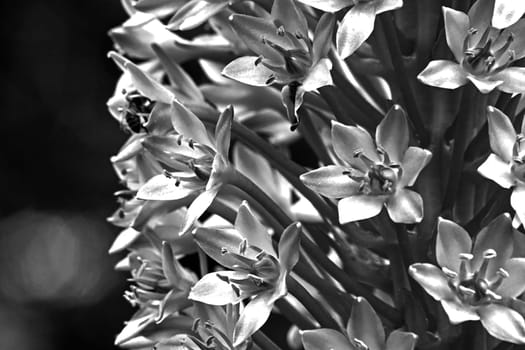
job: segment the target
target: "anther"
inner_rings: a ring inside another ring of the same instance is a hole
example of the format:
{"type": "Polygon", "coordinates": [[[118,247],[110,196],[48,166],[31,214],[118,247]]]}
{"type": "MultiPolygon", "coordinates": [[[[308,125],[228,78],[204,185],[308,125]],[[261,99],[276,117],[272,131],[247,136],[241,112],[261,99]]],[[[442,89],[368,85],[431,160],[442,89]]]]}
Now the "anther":
{"type": "Polygon", "coordinates": [[[200,318],[196,318],[193,322],[192,324],[192,328],[191,328],[193,332],[197,332],[199,326],[201,321],[200,318]]]}
{"type": "Polygon", "coordinates": [[[263,60],[263,56],[259,56],[255,61],[254,64],[255,66],[259,65],[262,61],[263,60]]]}
{"type": "Polygon", "coordinates": [[[495,281],[491,284],[490,288],[495,290],[496,289],[500,287],[504,279],[508,278],[510,275],[505,269],[501,268],[500,267],[496,273],[497,277],[495,281]]]}
{"type": "Polygon", "coordinates": [[[485,291],[485,295],[489,297],[493,300],[501,300],[502,298],[503,297],[498,294],[493,292],[492,290],[488,289],[485,291]]]}
{"type": "Polygon", "coordinates": [[[246,251],[247,245],[247,240],[245,239],[243,239],[240,244],[239,247],[239,253],[240,255],[244,255],[246,251]]]}
{"type": "Polygon", "coordinates": [[[442,270],[448,278],[453,279],[454,279],[459,275],[456,272],[446,267],[442,267],[442,270]]]}
{"type": "Polygon", "coordinates": [[[221,247],[221,254],[224,255],[229,253],[228,249],[224,247],[221,247]]]}
{"type": "Polygon", "coordinates": [[[360,339],[354,338],[353,341],[354,345],[360,350],[369,350],[369,347],[362,341],[360,339]]]}
{"type": "Polygon", "coordinates": [[[472,289],[461,285],[459,285],[458,288],[461,293],[468,296],[474,296],[476,294],[475,290],[472,289]]]}

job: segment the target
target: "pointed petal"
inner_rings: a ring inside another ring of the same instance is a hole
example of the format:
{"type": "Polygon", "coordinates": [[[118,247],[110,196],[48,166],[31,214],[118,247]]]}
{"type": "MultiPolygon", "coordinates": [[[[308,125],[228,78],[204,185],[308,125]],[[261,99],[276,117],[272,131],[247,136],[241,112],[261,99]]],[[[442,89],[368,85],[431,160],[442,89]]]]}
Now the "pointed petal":
{"type": "Polygon", "coordinates": [[[257,247],[277,258],[277,254],[273,248],[272,241],[267,229],[259,222],[251,211],[246,201],[244,201],[239,208],[235,223],[235,227],[247,241],[249,245],[257,247]]]}
{"type": "Polygon", "coordinates": [[[410,265],[409,269],[410,276],[416,280],[430,296],[432,296],[435,300],[454,299],[455,295],[449,286],[447,277],[442,270],[432,264],[424,263],[418,263],[410,265]]]}
{"type": "Polygon", "coordinates": [[[430,62],[422,72],[417,76],[418,80],[427,85],[447,89],[455,89],[466,84],[467,82],[467,75],[460,65],[451,61],[445,60],[435,60],[430,62]]]}
{"type": "Polygon", "coordinates": [[[246,306],[242,312],[236,325],[234,331],[234,346],[237,346],[243,342],[254,333],[262,327],[270,315],[273,305],[270,301],[272,294],[271,292],[266,292],[258,295],[251,300],[246,306]]]}
{"type": "Polygon", "coordinates": [[[182,235],[190,231],[194,224],[198,219],[209,207],[219,192],[221,185],[216,186],[206,190],[196,197],[195,199],[189,207],[186,214],[185,221],[185,225],[181,232],[181,236],[182,235]]]}
{"type": "Polygon", "coordinates": [[[497,81],[503,81],[503,83],[497,87],[500,90],[509,93],[525,93],[525,67],[509,67],[498,73],[493,76],[493,79],[497,81]]]}
{"type": "Polygon", "coordinates": [[[192,288],[188,297],[189,299],[205,303],[211,305],[221,305],[234,304],[238,303],[241,299],[237,294],[228,281],[224,278],[217,275],[226,276],[233,273],[236,278],[237,271],[221,271],[210,273],[202,277],[192,288]]]}
{"type": "Polygon", "coordinates": [[[359,2],[347,12],[343,18],[338,28],[336,41],[337,43],[337,49],[342,59],[349,57],[352,54],[367,40],[374,28],[374,23],[376,14],[375,10],[375,6],[373,2],[359,2]]]}
{"type": "Polygon", "coordinates": [[[362,151],[364,155],[373,161],[377,161],[379,160],[374,142],[369,133],[364,128],[353,126],[349,126],[336,122],[332,122],[332,141],[334,149],[338,157],[359,169],[366,168],[360,159],[355,157],[355,151],[362,151]]]}
{"type": "MultiPolygon", "coordinates": [[[[223,251],[235,253],[239,253],[240,247],[243,241],[243,238],[237,230],[233,229],[216,229],[200,227],[193,232],[193,236],[196,242],[203,251],[210,257],[225,267],[231,268],[239,262],[230,255],[232,254],[223,254],[223,251]]],[[[246,258],[255,258],[255,254],[249,249],[246,249],[246,258]]]]}
{"type": "Polygon", "coordinates": [[[386,199],[385,196],[355,195],[341,199],[338,204],[338,208],[339,222],[342,224],[370,218],[378,215],[381,211],[384,203],[386,199]]]}
{"type": "Polygon", "coordinates": [[[525,258],[511,258],[504,264],[503,268],[509,273],[509,277],[505,278],[502,283],[500,287],[498,287],[497,292],[500,296],[506,297],[515,298],[522,294],[525,290],[525,258]]]}
{"type": "Polygon", "coordinates": [[[501,340],[519,344],[525,344],[525,321],[522,315],[521,315],[516,311],[504,306],[495,304],[490,304],[480,308],[479,312],[482,324],[488,332],[490,334],[496,338],[501,340]]]}
{"type": "Polygon", "coordinates": [[[232,61],[223,69],[222,74],[227,77],[242,83],[254,86],[267,86],[270,81],[271,83],[271,78],[274,77],[274,72],[266,67],[265,65],[256,63],[261,59],[259,57],[253,56],[243,56],[245,57],[240,57],[232,61]]]}
{"type": "Polygon", "coordinates": [[[455,299],[453,300],[441,300],[441,304],[443,308],[447,314],[451,323],[455,325],[467,321],[476,321],[480,319],[480,318],[475,308],[467,304],[462,304],[459,300],[455,299]]]}
{"type": "Polygon", "coordinates": [[[214,143],[212,142],[204,125],[194,113],[192,112],[180,102],[174,99],[171,103],[171,110],[170,112],[173,126],[175,130],[186,138],[192,139],[197,142],[215,149],[214,143]]]}
{"type": "Polygon", "coordinates": [[[353,180],[348,176],[343,173],[349,169],[336,165],[330,165],[323,167],[311,171],[300,176],[301,181],[309,188],[325,196],[332,198],[339,198],[348,197],[357,194],[359,191],[359,183],[353,180]]]}
{"type": "Polygon", "coordinates": [[[328,13],[324,13],[321,17],[318,22],[315,29],[312,47],[312,62],[317,62],[321,59],[327,56],[328,52],[330,49],[332,41],[333,30],[336,20],[334,15],[328,13]]]}
{"type": "Polygon", "coordinates": [[[525,223],[525,187],[524,185],[520,183],[514,188],[510,198],[511,205],[512,207],[515,211],[521,223],[525,223]]]}
{"type": "Polygon", "coordinates": [[[516,132],[510,120],[505,114],[495,107],[489,106],[487,109],[487,114],[490,144],[492,151],[498,155],[501,159],[507,163],[512,162],[512,153],[513,147],[516,141],[516,132]]]}
{"type": "Polygon", "coordinates": [[[220,115],[216,125],[215,134],[215,139],[217,154],[221,156],[226,160],[228,159],[230,145],[231,139],[231,131],[233,120],[234,113],[233,110],[233,106],[229,105],[220,115]]]}
{"type": "Polygon", "coordinates": [[[129,73],[130,73],[133,84],[141,94],[147,97],[152,100],[168,104],[175,98],[172,92],[144,72],[137,66],[131,62],[127,62],[125,66],[129,73]]]}
{"type": "Polygon", "coordinates": [[[354,350],[356,349],[343,334],[335,330],[326,328],[322,329],[308,330],[301,333],[302,343],[303,343],[305,350],[334,349],[335,350],[354,350]]]}
{"type": "Polygon", "coordinates": [[[283,26],[286,31],[294,35],[299,34],[306,38],[308,37],[308,28],[307,24],[306,19],[302,11],[298,8],[293,0],[281,0],[277,1],[274,1],[271,11],[271,15],[275,23],[279,26],[283,26]]]}
{"type": "Polygon", "coordinates": [[[136,230],[131,227],[129,227],[120,232],[120,233],[114,241],[109,250],[109,254],[113,254],[122,251],[130,246],[141,234],[141,232],[136,230]]]}
{"type": "Polygon", "coordinates": [[[409,133],[408,124],[404,110],[396,103],[388,112],[384,118],[379,124],[376,131],[376,144],[386,150],[387,154],[393,162],[400,164],[408,147],[409,139],[409,133]]]}
{"type": "Polygon", "coordinates": [[[423,201],[421,196],[416,192],[406,189],[397,189],[396,193],[390,196],[386,202],[386,207],[391,220],[397,223],[404,223],[408,224],[420,222],[423,218],[423,201]]]}
{"type": "MultiPolygon", "coordinates": [[[[473,4],[468,12],[468,14],[470,21],[470,28],[482,28],[484,29],[490,26],[492,19],[494,8],[494,0],[487,0],[483,1],[477,1],[473,4]]],[[[477,34],[473,37],[473,42],[476,42],[482,36],[483,30],[479,30],[477,34]]]]}
{"type": "Polygon", "coordinates": [[[470,21],[468,15],[463,12],[452,9],[447,7],[442,7],[443,12],[446,36],[446,40],[449,47],[454,55],[457,62],[462,62],[464,53],[463,50],[463,44],[466,36],[469,29],[469,23],[470,21]]]}
{"type": "Polygon", "coordinates": [[[472,75],[473,74],[468,74],[467,79],[471,81],[481,93],[485,94],[489,93],[499,86],[503,83],[503,80],[499,79],[500,80],[493,80],[491,79],[496,77],[495,76],[487,77],[489,78],[484,78],[472,75]]]}
{"type": "Polygon", "coordinates": [[[428,150],[413,146],[410,146],[406,151],[404,155],[401,163],[403,172],[398,184],[402,187],[413,186],[418,177],[420,173],[426,166],[430,161],[433,154],[428,150]]]}
{"type": "Polygon", "coordinates": [[[302,227],[300,223],[293,223],[286,228],[283,232],[278,244],[279,258],[279,262],[282,268],[283,268],[287,271],[291,271],[299,259],[301,234],[302,227]]]}
{"type": "Polygon", "coordinates": [[[165,201],[181,199],[199,190],[199,186],[187,186],[182,183],[178,184],[179,179],[168,177],[162,174],[161,175],[157,175],[151,178],[142,186],[140,188],[137,194],[137,199],[148,200],[158,200],[165,201]]]}
{"type": "Polygon", "coordinates": [[[326,12],[336,12],[346,7],[348,7],[354,4],[353,0],[298,0],[305,4],[326,12]]]}
{"type": "Polygon", "coordinates": [[[509,188],[513,186],[515,182],[515,179],[510,170],[510,165],[506,162],[501,159],[498,155],[492,153],[480,166],[478,169],[479,173],[486,178],[492,180],[502,187],[505,188],[509,188]]]}
{"type": "Polygon", "coordinates": [[[172,30],[179,30],[183,31],[193,29],[207,21],[211,17],[219,12],[223,9],[228,6],[228,1],[210,1],[194,0],[188,2],[178,10],[170,20],[167,27],[172,30]]]}
{"type": "Polygon", "coordinates": [[[396,330],[394,330],[389,336],[387,340],[385,350],[414,350],[418,337],[417,335],[411,332],[407,332],[396,330]]]}
{"type": "Polygon", "coordinates": [[[376,14],[378,14],[400,8],[404,5],[402,0],[383,0],[376,3],[376,14]]]}
{"type": "Polygon", "coordinates": [[[492,19],[492,26],[498,29],[502,29],[508,27],[518,21],[522,17],[525,12],[525,1],[507,0],[495,0],[494,12],[492,19]]]}
{"type": "Polygon", "coordinates": [[[448,268],[453,271],[459,271],[460,263],[459,254],[466,253],[470,253],[472,248],[472,241],[468,233],[460,226],[452,221],[441,218],[438,218],[438,232],[436,240],[436,259],[440,266],[448,268]]]}
{"type": "Polygon", "coordinates": [[[509,52],[511,49],[514,53],[514,59],[519,60],[525,56],[525,40],[524,36],[525,32],[525,21],[521,20],[504,30],[501,37],[508,37],[512,32],[514,39],[508,48],[509,52]]]}
{"type": "Polygon", "coordinates": [[[302,88],[306,91],[312,91],[324,86],[328,85],[332,85],[333,83],[330,73],[332,66],[331,61],[327,58],[323,58],[313,67],[311,68],[302,84],[302,88]]]}
{"type": "Polygon", "coordinates": [[[382,323],[378,316],[367,300],[358,296],[352,307],[351,315],[347,325],[347,332],[350,339],[357,339],[365,343],[370,350],[381,350],[384,348],[385,340],[385,335],[382,323]]]}
{"type": "Polygon", "coordinates": [[[482,229],[476,237],[474,244],[473,251],[474,258],[471,262],[472,270],[477,270],[480,266],[483,260],[483,253],[489,249],[493,249],[496,251],[497,255],[488,266],[487,272],[487,276],[493,276],[498,268],[502,267],[507,260],[512,256],[514,231],[511,222],[510,214],[505,213],[500,215],[490,222],[487,226],[482,229]]]}

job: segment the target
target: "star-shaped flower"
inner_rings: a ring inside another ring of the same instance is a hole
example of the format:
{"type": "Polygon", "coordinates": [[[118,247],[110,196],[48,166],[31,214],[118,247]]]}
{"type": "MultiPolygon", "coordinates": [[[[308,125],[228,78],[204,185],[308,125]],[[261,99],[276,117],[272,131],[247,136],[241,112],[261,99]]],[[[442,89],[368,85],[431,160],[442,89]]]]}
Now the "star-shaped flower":
{"type": "Polygon", "coordinates": [[[358,297],[352,307],[351,315],[346,327],[346,335],[332,329],[323,329],[309,330],[302,332],[302,340],[305,350],[334,349],[335,350],[360,350],[364,349],[375,350],[413,350],[418,337],[415,334],[398,330],[393,331],[386,339],[382,322],[367,300],[361,297],[358,297]]]}
{"type": "Polygon", "coordinates": [[[510,93],[521,93],[525,91],[525,67],[510,67],[514,61],[525,57],[525,23],[520,21],[503,30],[497,30],[490,25],[494,7],[494,0],[478,0],[471,8],[467,14],[444,6],[443,11],[447,44],[454,55],[456,62],[445,60],[432,60],[423,71],[418,75],[418,79],[425,84],[446,89],[455,89],[471,81],[481,93],[488,93],[496,88],[502,91],[510,93]]]}
{"type": "Polygon", "coordinates": [[[409,273],[435,300],[440,301],[452,324],[457,324],[472,320],[480,320],[487,331],[493,336],[501,340],[516,343],[525,343],[525,321],[522,315],[510,307],[509,300],[518,296],[525,291],[525,258],[511,258],[513,254],[514,231],[509,214],[502,214],[481,230],[476,237],[474,244],[466,231],[454,222],[440,218],[438,224],[438,233],[436,243],[436,258],[440,267],[427,263],[417,263],[410,266],[409,273]]]}
{"type": "Polygon", "coordinates": [[[374,28],[375,17],[379,14],[399,8],[403,6],[403,0],[334,0],[330,1],[322,0],[298,0],[303,3],[327,12],[337,12],[344,8],[351,7],[342,19],[337,32],[337,49],[342,58],[345,59],[353,53],[368,39],[374,28]]]}
{"type": "Polygon", "coordinates": [[[489,106],[487,112],[490,145],[493,152],[478,169],[478,172],[485,177],[494,181],[504,188],[512,188],[512,192],[510,200],[512,206],[515,211],[519,223],[525,223],[525,138],[523,135],[525,131],[525,123],[523,123],[521,133],[517,134],[511,122],[507,116],[495,107],[489,106]]]}
{"type": "Polygon", "coordinates": [[[420,172],[430,160],[432,154],[427,150],[416,147],[408,147],[409,141],[408,123],[404,112],[400,106],[395,104],[378,126],[375,136],[375,142],[367,131],[357,126],[347,126],[334,121],[332,125],[332,141],[335,152],[341,160],[341,164],[322,167],[300,176],[305,185],[327,197],[342,198],[338,204],[340,224],[369,218],[378,215],[385,205],[392,220],[399,223],[416,223],[423,219],[423,203],[420,194],[406,188],[414,184],[420,172]]]}
{"type": "Polygon", "coordinates": [[[279,255],[273,248],[271,237],[266,229],[253,215],[247,205],[243,203],[239,209],[234,229],[221,229],[197,228],[194,232],[194,237],[197,243],[205,253],[231,271],[221,271],[207,274],[192,288],[189,298],[193,300],[213,305],[237,304],[244,299],[252,297],[241,314],[234,331],[234,345],[240,344],[255,332],[265,323],[269,316],[275,301],[287,294],[286,278],[299,259],[299,247],[301,227],[299,223],[293,224],[286,228],[282,234],[278,247],[279,255]]]}
{"type": "Polygon", "coordinates": [[[326,56],[330,47],[332,31],[335,20],[332,15],[327,14],[320,18],[315,29],[313,42],[309,39],[307,21],[300,8],[296,6],[293,0],[283,0],[273,2],[271,13],[265,18],[236,14],[232,15],[230,21],[234,30],[248,48],[259,56],[244,56],[236,59],[228,64],[223,71],[224,76],[249,85],[260,86],[267,86],[276,83],[284,85],[282,92],[282,100],[293,128],[297,123],[297,112],[302,103],[304,92],[313,91],[323,86],[333,84],[330,73],[331,63],[326,56]]]}

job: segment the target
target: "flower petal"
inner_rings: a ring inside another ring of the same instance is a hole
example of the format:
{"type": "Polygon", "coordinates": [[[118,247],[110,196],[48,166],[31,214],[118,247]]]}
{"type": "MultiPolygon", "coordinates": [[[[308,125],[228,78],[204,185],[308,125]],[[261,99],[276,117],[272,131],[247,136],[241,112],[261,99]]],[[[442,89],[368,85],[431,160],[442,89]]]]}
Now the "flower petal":
{"type": "Polygon", "coordinates": [[[514,235],[514,230],[511,223],[510,215],[505,213],[500,215],[493,220],[477,234],[474,244],[473,251],[474,258],[471,262],[472,270],[478,270],[483,260],[483,253],[489,249],[493,249],[496,251],[497,255],[488,266],[487,272],[487,276],[493,276],[498,268],[502,267],[507,260],[512,256],[514,235]]]}
{"type": "Polygon", "coordinates": [[[495,4],[494,9],[492,20],[492,26],[498,29],[502,29],[508,27],[518,21],[522,17],[525,12],[525,1],[507,0],[495,0],[495,4]]]}
{"type": "Polygon", "coordinates": [[[366,169],[363,163],[360,159],[356,158],[354,153],[359,150],[363,152],[364,155],[374,161],[379,161],[375,145],[373,140],[369,133],[364,128],[353,126],[349,126],[336,122],[332,122],[332,141],[335,152],[341,159],[358,168],[359,169],[366,169]]]}
{"type": "Polygon", "coordinates": [[[217,272],[209,273],[202,277],[192,288],[188,297],[189,299],[205,303],[211,305],[221,305],[234,304],[238,303],[241,299],[240,295],[238,295],[230,283],[224,277],[220,277],[217,275],[226,276],[231,276],[233,279],[247,275],[247,273],[242,273],[242,276],[238,276],[240,273],[236,271],[221,271],[217,272]]]}
{"type": "Polygon", "coordinates": [[[497,290],[497,292],[500,296],[514,298],[522,294],[525,290],[525,258],[511,258],[504,264],[503,268],[509,273],[509,277],[505,278],[500,286],[497,290]]]}
{"type": "Polygon", "coordinates": [[[455,89],[466,84],[467,82],[467,75],[460,65],[451,61],[445,60],[432,60],[426,67],[417,77],[421,82],[427,85],[447,89],[455,89]]]}
{"type": "Polygon", "coordinates": [[[215,134],[215,142],[216,146],[217,154],[220,155],[227,161],[229,153],[230,144],[231,138],[231,131],[233,120],[233,116],[234,114],[232,105],[228,105],[223,111],[220,115],[216,125],[215,134]]]}
{"type": "Polygon", "coordinates": [[[397,223],[404,223],[408,224],[420,222],[423,218],[423,201],[421,196],[416,192],[406,189],[398,189],[394,194],[390,196],[386,202],[386,207],[391,220],[397,223]]]}
{"type": "MultiPolygon", "coordinates": [[[[203,251],[210,257],[225,267],[232,268],[236,264],[238,264],[238,260],[232,258],[230,254],[223,254],[223,251],[238,253],[243,239],[240,233],[234,229],[216,229],[200,227],[193,231],[193,236],[196,242],[203,251]]],[[[245,255],[248,259],[255,258],[255,254],[248,248],[245,255]]]]}
{"type": "Polygon", "coordinates": [[[308,331],[301,332],[302,342],[304,346],[305,350],[334,349],[335,350],[354,350],[355,348],[344,335],[337,331],[336,330],[324,328],[325,329],[306,330],[308,331]]]}
{"type": "Polygon", "coordinates": [[[418,336],[414,333],[401,331],[395,329],[388,337],[385,350],[413,350],[416,344],[418,336]]]}
{"type": "Polygon", "coordinates": [[[478,312],[480,315],[481,321],[488,333],[498,339],[514,343],[523,344],[525,343],[525,321],[522,315],[521,315],[516,311],[504,306],[496,304],[490,304],[480,308],[478,312]]]}
{"type": "Polygon", "coordinates": [[[401,163],[403,156],[408,147],[409,139],[409,133],[408,124],[404,110],[397,104],[391,108],[383,119],[378,125],[375,136],[377,145],[385,149],[392,161],[400,165],[401,163]]]}
{"type": "Polygon", "coordinates": [[[498,81],[503,81],[503,83],[497,87],[500,90],[509,93],[525,93],[525,67],[509,67],[498,73],[493,76],[493,80],[494,79],[498,81]]]}
{"type": "Polygon", "coordinates": [[[346,13],[341,22],[338,29],[336,41],[337,43],[337,49],[342,59],[346,58],[356,51],[368,38],[374,29],[374,24],[376,13],[375,3],[373,2],[359,2],[346,13]]]}
{"type": "Polygon", "coordinates": [[[197,196],[189,207],[186,213],[185,220],[185,225],[181,231],[181,235],[182,235],[190,231],[194,224],[198,219],[209,207],[214,200],[218,193],[220,189],[220,184],[206,190],[197,196]]]}
{"type": "Polygon", "coordinates": [[[510,170],[509,164],[504,161],[496,154],[493,153],[479,166],[478,171],[484,177],[494,181],[499,185],[504,188],[509,188],[513,186],[515,182],[515,180],[510,170]]]}
{"type": "Polygon", "coordinates": [[[301,181],[309,188],[327,197],[334,198],[339,198],[348,197],[357,194],[359,190],[359,183],[353,180],[348,176],[343,173],[349,170],[344,167],[336,165],[331,165],[319,168],[306,173],[300,176],[301,181]]]}
{"type": "Polygon", "coordinates": [[[511,205],[514,210],[516,211],[516,215],[517,215],[521,223],[525,223],[525,187],[523,184],[519,184],[514,188],[510,198],[511,205]]]}
{"type": "Polygon", "coordinates": [[[293,223],[286,228],[283,232],[279,241],[278,247],[279,255],[279,262],[281,267],[287,271],[291,271],[299,259],[300,247],[301,233],[302,227],[300,223],[293,223]]]}
{"type": "Polygon", "coordinates": [[[336,20],[336,18],[333,14],[325,13],[321,17],[316,25],[313,39],[312,50],[312,62],[314,63],[327,56],[328,52],[330,49],[332,42],[333,31],[336,20]]]}
{"type": "Polygon", "coordinates": [[[246,306],[242,312],[236,325],[233,333],[234,339],[234,346],[238,346],[240,344],[262,327],[270,315],[273,305],[270,301],[272,294],[271,292],[265,292],[254,297],[246,306]]]}
{"type": "Polygon", "coordinates": [[[462,62],[463,57],[464,53],[463,44],[466,36],[469,29],[469,19],[468,15],[463,12],[452,9],[447,7],[443,7],[444,25],[445,25],[446,39],[448,45],[454,55],[457,62],[462,62]]]}
{"type": "Polygon", "coordinates": [[[467,304],[462,304],[457,298],[452,300],[441,300],[441,304],[443,308],[449,317],[449,321],[453,324],[458,324],[467,321],[476,321],[480,319],[480,318],[475,308],[467,304]]]}
{"type": "Polygon", "coordinates": [[[346,7],[348,7],[354,4],[354,0],[298,0],[301,2],[312,7],[316,8],[325,12],[336,12],[346,7]]]}
{"type": "Polygon", "coordinates": [[[503,80],[499,79],[500,80],[491,80],[497,76],[492,76],[485,78],[486,77],[481,77],[475,76],[471,74],[467,74],[467,79],[471,81],[481,93],[485,94],[489,93],[499,86],[503,83],[503,80]]]}
{"type": "Polygon", "coordinates": [[[274,76],[274,72],[262,64],[258,64],[259,57],[253,56],[243,56],[232,61],[224,67],[222,74],[227,77],[242,83],[254,86],[267,86],[270,81],[270,78],[274,76]]]}
{"type": "Polygon", "coordinates": [[[197,142],[215,149],[214,141],[212,142],[204,125],[196,115],[180,102],[174,98],[171,104],[171,109],[170,111],[172,124],[175,130],[186,138],[192,139],[197,142]]]}
{"type": "Polygon", "coordinates": [[[183,31],[193,29],[207,21],[211,17],[219,12],[224,8],[228,6],[228,1],[208,1],[194,0],[188,2],[178,9],[174,16],[170,20],[167,27],[172,30],[179,30],[183,31]]]}
{"type": "Polygon", "coordinates": [[[399,186],[403,187],[408,186],[413,186],[419,174],[431,160],[432,153],[428,150],[413,146],[410,146],[406,151],[404,155],[401,163],[403,172],[400,180],[399,181],[399,186]]]}
{"type": "Polygon", "coordinates": [[[381,211],[386,198],[383,196],[354,195],[354,196],[347,197],[340,200],[338,206],[339,222],[342,224],[370,218],[378,215],[381,211]]]}
{"type": "Polygon", "coordinates": [[[278,26],[282,25],[286,31],[295,35],[299,34],[306,38],[308,37],[308,28],[306,19],[301,9],[299,9],[293,0],[281,0],[279,1],[274,1],[271,11],[271,16],[274,21],[278,26]]]}
{"type": "Polygon", "coordinates": [[[367,300],[358,296],[352,307],[351,315],[347,325],[347,332],[350,339],[357,339],[365,343],[369,350],[381,350],[384,348],[385,338],[384,328],[380,319],[367,300]]]}
{"type": "Polygon", "coordinates": [[[376,14],[380,14],[381,13],[403,7],[403,1],[401,0],[382,0],[377,2],[376,3],[376,14]]]}
{"type": "Polygon", "coordinates": [[[274,257],[278,257],[272,245],[271,237],[268,231],[256,218],[250,209],[246,201],[244,201],[239,208],[235,223],[235,227],[247,241],[249,245],[257,247],[274,256],[274,257]]]}
{"type": "Polygon", "coordinates": [[[462,253],[470,253],[472,248],[472,241],[468,233],[460,226],[452,221],[441,218],[438,218],[438,232],[436,240],[436,259],[440,266],[448,268],[453,271],[459,271],[460,263],[459,255],[462,253]]]}
{"type": "Polygon", "coordinates": [[[324,86],[333,84],[332,79],[330,73],[332,66],[331,61],[327,58],[322,58],[315,66],[311,68],[302,84],[302,88],[306,91],[312,91],[324,86]]]}
{"type": "Polygon", "coordinates": [[[184,183],[174,178],[161,174],[162,175],[157,175],[149,179],[145,184],[141,186],[137,194],[137,199],[148,200],[158,200],[165,201],[181,199],[203,188],[197,184],[184,183]]]}
{"type": "Polygon", "coordinates": [[[498,155],[501,159],[507,163],[512,162],[512,153],[514,145],[516,141],[516,132],[509,118],[501,111],[495,107],[489,106],[487,109],[487,115],[489,134],[490,145],[493,152],[498,155]]]}
{"type": "Polygon", "coordinates": [[[424,263],[418,263],[410,265],[409,269],[410,276],[416,280],[426,292],[436,300],[454,299],[455,295],[449,286],[448,279],[442,270],[432,264],[424,263]]]}
{"type": "Polygon", "coordinates": [[[109,254],[113,254],[122,251],[127,248],[135,241],[139,238],[142,232],[138,231],[131,227],[129,227],[121,231],[112,244],[108,252],[109,254]]]}

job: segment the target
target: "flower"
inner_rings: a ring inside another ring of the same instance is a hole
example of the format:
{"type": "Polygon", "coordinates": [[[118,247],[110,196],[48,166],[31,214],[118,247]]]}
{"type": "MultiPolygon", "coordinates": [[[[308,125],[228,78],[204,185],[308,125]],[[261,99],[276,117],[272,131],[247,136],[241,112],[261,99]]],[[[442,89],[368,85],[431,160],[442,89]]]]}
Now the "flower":
{"type": "Polygon", "coordinates": [[[420,194],[405,188],[414,184],[420,172],[430,160],[431,152],[417,147],[408,147],[409,139],[408,123],[404,112],[400,106],[394,105],[377,127],[375,142],[367,131],[357,126],[347,126],[337,122],[332,123],[332,141],[335,152],[342,161],[340,165],[328,165],[301,175],[301,179],[305,185],[327,197],[342,198],[338,204],[340,224],[369,218],[379,214],[384,204],[392,221],[400,223],[413,223],[421,221],[423,217],[423,203],[420,194]]]}
{"type": "Polygon", "coordinates": [[[496,88],[502,91],[510,93],[520,93],[525,91],[525,67],[509,67],[513,62],[525,57],[525,22],[521,21],[501,31],[491,27],[490,23],[494,6],[494,0],[478,0],[471,8],[467,14],[447,7],[443,7],[446,37],[447,43],[455,58],[458,63],[447,60],[432,60],[423,71],[418,75],[418,79],[425,84],[446,89],[455,89],[471,81],[481,93],[488,93],[496,88]]]}
{"type": "Polygon", "coordinates": [[[502,29],[508,27],[513,24],[517,22],[525,13],[525,2],[521,1],[509,0],[495,0],[494,12],[492,19],[492,26],[498,29],[502,29]]]}
{"type": "Polygon", "coordinates": [[[337,49],[343,60],[352,54],[368,39],[374,28],[375,19],[378,14],[400,8],[404,5],[402,0],[337,0],[333,1],[319,0],[298,0],[303,3],[327,12],[336,12],[348,7],[353,6],[344,16],[339,26],[337,33],[337,49]]]}
{"type": "Polygon", "coordinates": [[[326,14],[319,19],[315,30],[313,42],[308,38],[308,29],[305,16],[292,0],[274,1],[270,14],[265,18],[234,14],[230,18],[231,26],[248,48],[259,56],[244,56],[236,59],[228,64],[222,72],[225,76],[248,85],[259,86],[267,86],[276,83],[283,84],[282,93],[282,100],[293,128],[297,126],[298,119],[297,112],[302,103],[304,92],[313,91],[323,86],[333,84],[330,73],[331,67],[331,62],[326,56],[330,47],[332,31],[335,20],[333,15],[326,14]]]}
{"type": "Polygon", "coordinates": [[[417,340],[417,336],[413,333],[396,330],[391,333],[385,341],[385,334],[381,320],[365,298],[358,297],[352,307],[352,311],[346,327],[346,335],[332,329],[323,329],[309,330],[302,332],[302,339],[305,350],[331,349],[342,350],[359,350],[363,349],[376,350],[413,350],[417,340]]]}
{"type": "Polygon", "coordinates": [[[492,180],[504,188],[513,188],[510,200],[512,206],[516,213],[518,226],[525,221],[525,149],[523,148],[525,140],[523,133],[525,130],[525,123],[523,123],[521,133],[517,134],[509,118],[502,112],[495,107],[488,106],[487,113],[490,145],[493,152],[478,169],[478,172],[485,177],[492,180]]]}
{"type": "Polygon", "coordinates": [[[223,229],[197,228],[194,232],[194,237],[197,243],[206,254],[231,271],[220,271],[207,274],[197,282],[190,292],[190,299],[212,305],[236,304],[245,298],[253,297],[245,307],[235,327],[234,333],[234,345],[238,345],[254,333],[265,323],[269,316],[275,301],[287,294],[286,278],[299,259],[299,250],[301,226],[298,222],[286,228],[282,234],[278,247],[279,254],[274,250],[271,238],[266,229],[254,216],[245,202],[240,207],[235,223],[235,229],[223,229]]]}
{"type": "Polygon", "coordinates": [[[468,234],[463,228],[451,221],[439,218],[436,245],[436,259],[441,268],[428,263],[417,263],[410,266],[409,273],[435,300],[440,301],[452,324],[456,324],[472,320],[480,320],[485,329],[493,336],[501,340],[516,343],[525,343],[525,320],[521,314],[510,307],[512,299],[525,292],[525,258],[512,258],[515,231],[512,227],[509,214],[501,214],[478,233],[474,245],[468,234]]]}

